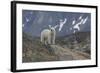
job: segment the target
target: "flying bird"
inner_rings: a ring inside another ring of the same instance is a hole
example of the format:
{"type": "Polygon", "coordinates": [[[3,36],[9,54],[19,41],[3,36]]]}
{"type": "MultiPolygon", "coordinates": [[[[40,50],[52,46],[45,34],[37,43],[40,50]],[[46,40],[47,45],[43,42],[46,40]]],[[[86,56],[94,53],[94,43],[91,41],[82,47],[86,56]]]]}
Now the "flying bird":
{"type": "Polygon", "coordinates": [[[29,20],[30,19],[26,18],[26,22],[29,22],[29,20]]]}
{"type": "Polygon", "coordinates": [[[86,17],[83,22],[84,25],[88,19],[88,17],[86,17]]]}
{"type": "Polygon", "coordinates": [[[75,22],[75,18],[72,22],[72,25],[74,25],[76,21],[75,22]]]}
{"type": "Polygon", "coordinates": [[[73,28],[78,30],[79,31],[80,30],[79,25],[80,27],[80,23],[77,23],[73,28]]]}
{"type": "Polygon", "coordinates": [[[78,30],[79,32],[80,30],[80,26],[83,22],[83,19],[81,19],[80,22],[79,22],[73,26],[73,28],[78,30]]]}
{"type": "MultiPolygon", "coordinates": [[[[80,30],[80,25],[85,24],[88,19],[88,17],[84,18],[86,19],[81,18],[81,15],[79,18],[81,19],[80,22],[79,22],[73,26],[73,28],[78,30],[79,32],[80,30]]],[[[75,32],[75,31],[74,30],[74,32],[75,32]]]]}
{"type": "Polygon", "coordinates": [[[79,18],[80,21],[82,18],[82,14],[79,18]]]}
{"type": "Polygon", "coordinates": [[[65,23],[66,23],[67,19],[65,18],[64,22],[61,18],[60,21],[59,30],[60,32],[62,28],[65,23]]]}

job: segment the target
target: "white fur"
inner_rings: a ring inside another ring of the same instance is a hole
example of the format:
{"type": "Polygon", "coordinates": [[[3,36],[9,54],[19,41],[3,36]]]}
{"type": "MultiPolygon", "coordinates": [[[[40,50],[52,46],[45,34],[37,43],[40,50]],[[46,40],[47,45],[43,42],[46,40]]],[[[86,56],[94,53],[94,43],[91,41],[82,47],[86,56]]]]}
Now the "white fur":
{"type": "Polygon", "coordinates": [[[49,29],[44,29],[41,33],[41,42],[46,45],[49,44],[55,44],[55,42],[56,32],[54,27],[49,26],[49,29]]]}

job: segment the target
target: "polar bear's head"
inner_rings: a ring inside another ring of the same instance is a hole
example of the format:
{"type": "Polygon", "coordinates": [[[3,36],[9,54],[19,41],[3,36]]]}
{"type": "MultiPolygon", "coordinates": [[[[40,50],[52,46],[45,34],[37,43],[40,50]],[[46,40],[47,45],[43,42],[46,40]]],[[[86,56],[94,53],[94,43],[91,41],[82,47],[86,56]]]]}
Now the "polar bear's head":
{"type": "Polygon", "coordinates": [[[51,27],[51,25],[49,25],[49,29],[54,32],[55,31],[55,27],[51,27]]]}

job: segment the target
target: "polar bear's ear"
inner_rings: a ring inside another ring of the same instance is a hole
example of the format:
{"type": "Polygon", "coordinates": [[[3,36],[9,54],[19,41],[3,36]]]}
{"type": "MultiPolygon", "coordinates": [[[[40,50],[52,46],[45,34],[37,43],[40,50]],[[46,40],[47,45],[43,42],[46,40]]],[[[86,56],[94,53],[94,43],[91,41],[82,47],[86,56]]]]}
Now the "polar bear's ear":
{"type": "Polygon", "coordinates": [[[55,25],[54,27],[55,29],[60,25],[55,25]]]}
{"type": "Polygon", "coordinates": [[[51,28],[51,25],[49,25],[49,28],[51,28]]]}

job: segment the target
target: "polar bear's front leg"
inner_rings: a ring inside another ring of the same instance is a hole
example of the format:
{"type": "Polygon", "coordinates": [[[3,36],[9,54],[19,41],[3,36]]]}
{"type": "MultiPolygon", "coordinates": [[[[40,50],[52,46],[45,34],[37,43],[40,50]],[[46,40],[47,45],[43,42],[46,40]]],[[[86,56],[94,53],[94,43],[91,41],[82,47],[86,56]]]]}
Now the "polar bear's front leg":
{"type": "Polygon", "coordinates": [[[48,40],[48,44],[51,44],[51,35],[48,35],[48,39],[46,40],[48,40]]]}
{"type": "Polygon", "coordinates": [[[54,36],[53,44],[55,44],[55,38],[54,36]]]}
{"type": "Polygon", "coordinates": [[[47,45],[47,39],[44,39],[44,44],[47,45]]]}
{"type": "Polygon", "coordinates": [[[55,38],[54,36],[53,41],[52,43],[55,44],[55,38]]]}
{"type": "Polygon", "coordinates": [[[43,35],[41,33],[41,41],[43,44],[44,39],[43,41],[43,35]]]}
{"type": "Polygon", "coordinates": [[[52,44],[55,44],[55,38],[56,34],[54,33],[53,35],[52,44]]]}

